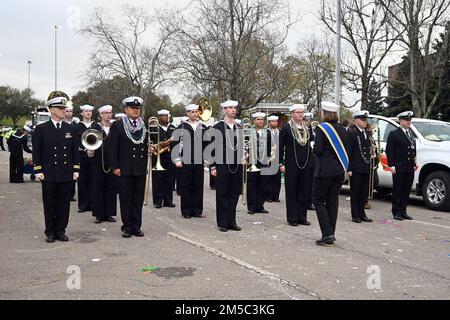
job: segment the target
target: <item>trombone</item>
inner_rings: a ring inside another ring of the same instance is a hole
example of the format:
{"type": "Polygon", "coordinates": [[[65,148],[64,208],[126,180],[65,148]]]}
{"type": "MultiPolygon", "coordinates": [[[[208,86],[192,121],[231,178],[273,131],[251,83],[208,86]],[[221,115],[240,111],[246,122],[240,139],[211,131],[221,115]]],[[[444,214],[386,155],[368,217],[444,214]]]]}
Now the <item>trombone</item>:
{"type": "MultiPolygon", "coordinates": [[[[252,135],[252,129],[249,118],[244,118],[241,123],[242,128],[243,132],[242,137],[242,141],[244,160],[243,168],[242,185],[243,185],[242,190],[242,204],[245,206],[247,203],[247,192],[248,172],[253,172],[260,171],[254,163],[248,169],[248,162],[246,159],[246,155],[250,147],[253,149],[252,142],[251,143],[252,135]]],[[[250,154],[249,161],[254,159],[251,158],[253,153],[251,150],[251,156],[250,154]]]]}
{"type": "Polygon", "coordinates": [[[201,97],[197,100],[196,104],[200,107],[198,108],[199,116],[200,120],[201,120],[204,122],[206,122],[211,118],[212,114],[212,108],[209,103],[206,97],[201,97]]]}
{"type": "Polygon", "coordinates": [[[155,168],[153,168],[152,155],[148,156],[147,166],[147,170],[145,188],[145,196],[144,205],[146,206],[148,202],[148,197],[150,182],[152,175],[152,171],[165,171],[161,164],[161,158],[160,156],[162,152],[161,148],[162,144],[158,142],[160,138],[159,124],[159,120],[155,117],[151,117],[148,121],[148,146],[154,146],[151,139],[151,135],[156,135],[157,138],[156,147],[157,160],[155,168]]]}
{"type": "Polygon", "coordinates": [[[373,198],[373,194],[376,170],[377,170],[378,166],[376,163],[377,161],[380,162],[380,154],[379,152],[381,144],[381,137],[379,127],[375,125],[371,126],[370,127],[371,134],[370,137],[370,159],[369,184],[369,188],[368,199],[372,200],[373,198]],[[375,131],[378,137],[376,143],[373,136],[375,131]]]}

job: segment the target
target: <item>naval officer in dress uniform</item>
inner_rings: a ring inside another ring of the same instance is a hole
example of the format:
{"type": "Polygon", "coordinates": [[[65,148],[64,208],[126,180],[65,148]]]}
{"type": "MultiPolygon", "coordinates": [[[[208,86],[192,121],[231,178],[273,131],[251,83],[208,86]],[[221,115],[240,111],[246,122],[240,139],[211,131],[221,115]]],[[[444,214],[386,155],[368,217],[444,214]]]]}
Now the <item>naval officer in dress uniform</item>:
{"type": "Polygon", "coordinates": [[[390,167],[393,179],[392,206],[392,213],[395,220],[412,220],[413,218],[407,214],[407,206],[409,202],[409,198],[413,182],[416,165],[416,139],[410,128],[413,115],[413,111],[406,111],[397,115],[400,122],[400,127],[390,133],[387,140],[386,152],[389,167],[390,167]]]}
{"type": "Polygon", "coordinates": [[[66,95],[62,97],[54,97],[47,101],[46,105],[50,111],[51,115],[50,120],[37,126],[32,137],[32,145],[34,169],[36,174],[36,178],[42,182],[42,188],[45,222],[45,233],[48,243],[52,243],[57,239],[61,241],[68,241],[69,239],[66,234],[66,230],[69,219],[71,188],[73,180],[78,179],[80,166],[79,159],[78,143],[75,129],[67,123],[63,121],[67,100],[66,95]]]}
{"type": "Polygon", "coordinates": [[[122,225],[121,229],[123,238],[130,238],[132,235],[138,237],[145,236],[141,229],[142,221],[142,210],[144,199],[145,185],[147,169],[148,140],[147,131],[144,121],[140,116],[141,108],[144,102],[142,98],[138,97],[128,97],[122,102],[126,116],[119,119],[113,123],[109,133],[108,142],[109,165],[113,172],[118,177],[118,185],[122,225]]]}
{"type": "MultiPolygon", "coordinates": [[[[281,172],[278,168],[278,171],[274,174],[265,176],[264,188],[266,188],[266,193],[265,198],[267,202],[280,202],[279,198],[281,187],[281,172]]],[[[271,115],[267,118],[268,122],[268,130],[270,131],[271,141],[271,156],[270,161],[279,161],[279,144],[278,146],[279,138],[279,132],[278,123],[279,117],[275,115],[271,115]]]]}
{"type": "Polygon", "coordinates": [[[369,115],[369,111],[363,110],[353,113],[354,126],[348,130],[349,142],[349,160],[348,175],[350,178],[351,213],[353,222],[357,223],[366,222],[371,222],[374,221],[366,216],[365,209],[365,205],[369,191],[369,180],[371,157],[371,140],[370,133],[367,129],[367,119],[369,115]]]}

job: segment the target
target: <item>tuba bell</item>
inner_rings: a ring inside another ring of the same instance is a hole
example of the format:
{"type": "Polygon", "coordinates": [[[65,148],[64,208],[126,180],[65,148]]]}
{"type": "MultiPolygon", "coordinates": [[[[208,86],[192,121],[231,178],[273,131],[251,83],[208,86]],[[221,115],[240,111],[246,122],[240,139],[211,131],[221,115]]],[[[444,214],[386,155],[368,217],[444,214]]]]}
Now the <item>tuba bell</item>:
{"type": "Polygon", "coordinates": [[[199,114],[199,118],[204,122],[206,122],[211,118],[212,112],[212,107],[210,106],[208,101],[206,97],[200,97],[197,101],[197,103],[195,103],[199,106],[198,110],[199,114]]]}
{"type": "Polygon", "coordinates": [[[102,146],[103,142],[103,135],[97,130],[93,129],[89,129],[85,131],[84,131],[81,137],[81,140],[82,144],[86,150],[89,150],[94,151],[98,149],[102,146]]]}

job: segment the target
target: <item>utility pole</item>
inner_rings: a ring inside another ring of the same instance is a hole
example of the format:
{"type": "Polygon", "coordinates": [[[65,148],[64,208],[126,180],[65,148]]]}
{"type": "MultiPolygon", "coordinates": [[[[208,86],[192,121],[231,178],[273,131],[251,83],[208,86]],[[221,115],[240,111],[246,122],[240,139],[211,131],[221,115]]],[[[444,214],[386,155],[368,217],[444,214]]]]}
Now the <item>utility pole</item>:
{"type": "Polygon", "coordinates": [[[336,54],[335,58],[336,62],[335,78],[335,103],[340,106],[341,102],[341,0],[337,0],[336,7],[336,54]]]}

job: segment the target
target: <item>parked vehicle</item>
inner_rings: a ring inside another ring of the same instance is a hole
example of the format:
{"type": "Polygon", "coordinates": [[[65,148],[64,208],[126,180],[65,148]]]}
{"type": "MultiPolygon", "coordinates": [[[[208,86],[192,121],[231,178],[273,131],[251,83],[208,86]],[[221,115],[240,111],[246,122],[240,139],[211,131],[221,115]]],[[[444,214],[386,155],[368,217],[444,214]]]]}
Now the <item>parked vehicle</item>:
{"type": "MultiPolygon", "coordinates": [[[[417,166],[412,190],[417,196],[422,196],[425,203],[431,210],[450,211],[450,123],[436,120],[427,119],[413,118],[412,121],[411,130],[416,138],[417,150],[417,166]]],[[[392,174],[387,167],[386,144],[389,133],[399,127],[398,118],[390,118],[374,115],[369,115],[369,123],[380,128],[374,130],[374,137],[377,142],[380,133],[381,157],[381,163],[385,165],[378,165],[379,184],[376,188],[378,193],[385,194],[391,193],[393,183],[392,180],[392,174]]]]}

